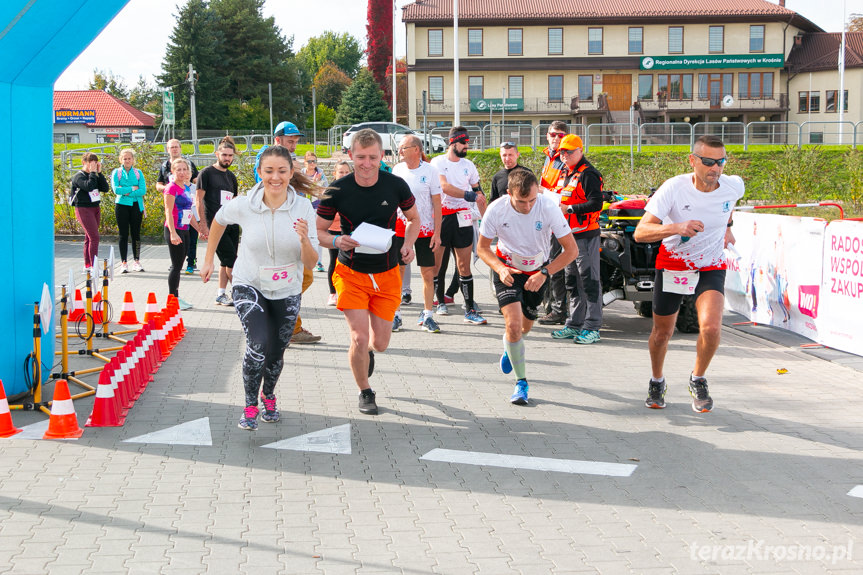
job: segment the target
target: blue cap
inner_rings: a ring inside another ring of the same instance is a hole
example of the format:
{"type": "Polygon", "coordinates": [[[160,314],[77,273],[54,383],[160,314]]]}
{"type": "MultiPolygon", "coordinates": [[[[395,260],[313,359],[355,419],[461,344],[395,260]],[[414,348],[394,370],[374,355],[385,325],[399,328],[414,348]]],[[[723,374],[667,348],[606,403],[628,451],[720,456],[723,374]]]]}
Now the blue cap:
{"type": "Polygon", "coordinates": [[[292,135],[305,136],[298,129],[294,123],[285,121],[278,124],[274,132],[274,136],[278,137],[283,136],[294,136],[292,135]]]}

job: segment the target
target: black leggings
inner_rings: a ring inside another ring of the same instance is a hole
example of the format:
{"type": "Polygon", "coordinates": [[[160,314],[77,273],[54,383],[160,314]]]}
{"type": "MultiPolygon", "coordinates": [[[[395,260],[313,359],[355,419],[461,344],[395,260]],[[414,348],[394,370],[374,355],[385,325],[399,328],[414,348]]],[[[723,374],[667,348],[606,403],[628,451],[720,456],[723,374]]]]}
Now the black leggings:
{"type": "Polygon", "coordinates": [[[339,250],[330,248],[328,249],[330,257],[328,269],[327,274],[328,285],[330,294],[335,294],[336,290],[332,281],[332,277],[336,266],[336,263],[338,258],[339,250]]]}
{"type": "Polygon", "coordinates": [[[436,284],[441,287],[437,288],[435,296],[440,303],[444,303],[443,295],[453,298],[459,290],[461,285],[460,283],[457,263],[450,283],[445,292],[443,286],[446,279],[446,273],[449,263],[451,254],[455,263],[455,252],[453,248],[446,247],[442,256],[441,265],[438,274],[436,284]]]}
{"type": "Polygon", "coordinates": [[[143,214],[136,203],[131,206],[121,205],[119,204],[115,205],[115,212],[119,233],[119,246],[121,261],[125,263],[127,261],[128,247],[128,239],[131,230],[133,259],[137,262],[140,258],[140,231],[143,218],[143,214]]]}
{"type": "Polygon", "coordinates": [[[171,268],[168,275],[169,294],[178,297],[178,289],[180,282],[180,276],[183,262],[186,256],[187,251],[186,247],[189,241],[189,234],[188,230],[175,230],[182,240],[179,245],[172,244],[170,240],[170,230],[164,226],[164,236],[168,245],[171,262],[171,268]]]}
{"type": "Polygon", "coordinates": [[[246,336],[247,344],[243,360],[242,369],[246,406],[257,405],[259,391],[268,397],[273,392],[284,365],[283,354],[291,339],[301,304],[301,294],[277,300],[266,299],[256,288],[245,285],[233,285],[232,298],[246,336]]]}

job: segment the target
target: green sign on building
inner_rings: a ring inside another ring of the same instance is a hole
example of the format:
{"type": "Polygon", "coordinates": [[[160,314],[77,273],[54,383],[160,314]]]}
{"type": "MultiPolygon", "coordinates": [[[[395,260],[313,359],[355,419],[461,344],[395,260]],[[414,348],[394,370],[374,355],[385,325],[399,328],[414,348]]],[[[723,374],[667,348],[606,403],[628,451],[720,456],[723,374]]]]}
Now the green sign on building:
{"type": "Polygon", "coordinates": [[[742,55],[708,55],[664,56],[646,56],[641,58],[640,65],[641,70],[697,69],[710,68],[758,68],[771,67],[780,68],[784,66],[784,58],[782,54],[744,54],[742,55]]]}
{"type": "Polygon", "coordinates": [[[524,111],[524,99],[518,98],[506,99],[505,104],[503,99],[499,98],[486,98],[484,99],[470,99],[470,110],[473,112],[499,112],[502,110],[507,112],[512,111],[524,111]]]}

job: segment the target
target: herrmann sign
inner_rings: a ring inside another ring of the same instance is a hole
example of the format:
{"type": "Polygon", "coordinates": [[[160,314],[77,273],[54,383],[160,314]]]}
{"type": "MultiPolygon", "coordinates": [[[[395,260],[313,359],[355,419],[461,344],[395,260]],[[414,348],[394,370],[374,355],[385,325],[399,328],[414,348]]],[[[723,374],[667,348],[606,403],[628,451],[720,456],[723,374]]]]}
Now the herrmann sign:
{"type": "Polygon", "coordinates": [[[71,123],[88,124],[96,122],[96,114],[95,110],[54,110],[55,118],[54,123],[71,123]]]}

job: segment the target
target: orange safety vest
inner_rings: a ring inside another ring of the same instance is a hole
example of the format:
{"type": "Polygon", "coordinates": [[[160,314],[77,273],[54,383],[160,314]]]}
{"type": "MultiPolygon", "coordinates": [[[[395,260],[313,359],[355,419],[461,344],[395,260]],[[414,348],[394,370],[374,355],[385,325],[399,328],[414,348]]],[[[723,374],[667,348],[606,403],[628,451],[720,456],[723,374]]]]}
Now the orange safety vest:
{"type": "MultiPolygon", "coordinates": [[[[555,192],[562,195],[561,201],[561,205],[573,205],[587,202],[586,194],[581,185],[581,175],[588,168],[593,168],[585,159],[576,170],[576,173],[570,178],[569,182],[565,187],[563,184],[569,172],[561,173],[558,184],[553,188],[555,192]]],[[[580,214],[565,214],[570,227],[574,233],[580,233],[598,229],[601,210],[580,214]]],[[[602,188],[602,177],[600,174],[600,191],[602,188]]]]}
{"type": "Polygon", "coordinates": [[[546,148],[544,152],[547,158],[543,167],[540,182],[540,186],[549,190],[554,190],[557,186],[560,179],[566,168],[564,161],[560,158],[559,151],[552,152],[550,148],[546,148]]]}

